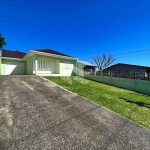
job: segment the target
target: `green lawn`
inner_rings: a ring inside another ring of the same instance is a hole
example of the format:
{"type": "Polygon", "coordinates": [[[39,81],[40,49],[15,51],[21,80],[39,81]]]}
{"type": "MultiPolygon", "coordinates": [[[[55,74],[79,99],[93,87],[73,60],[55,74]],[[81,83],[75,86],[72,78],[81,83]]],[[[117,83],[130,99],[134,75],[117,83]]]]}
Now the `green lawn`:
{"type": "Polygon", "coordinates": [[[81,78],[77,77],[44,77],[52,81],[69,90],[89,99],[107,108],[112,110],[117,113],[135,122],[148,128],[150,128],[150,96],[145,95],[135,92],[128,90],[123,89],[108,85],[81,78]]]}

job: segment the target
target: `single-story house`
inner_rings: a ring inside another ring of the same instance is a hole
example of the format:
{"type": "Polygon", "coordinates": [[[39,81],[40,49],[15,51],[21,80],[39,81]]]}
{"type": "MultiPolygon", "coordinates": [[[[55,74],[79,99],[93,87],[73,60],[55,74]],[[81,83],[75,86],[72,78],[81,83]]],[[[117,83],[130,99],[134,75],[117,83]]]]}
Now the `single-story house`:
{"type": "Polygon", "coordinates": [[[135,65],[129,64],[119,63],[114,65],[113,65],[109,67],[106,69],[107,71],[116,72],[120,72],[127,73],[136,72],[142,74],[140,75],[148,76],[150,73],[150,67],[146,66],[135,65]]]}
{"type": "Polygon", "coordinates": [[[27,53],[21,52],[17,50],[16,51],[12,51],[8,50],[0,49],[0,75],[30,75],[53,76],[66,76],[77,75],[79,71],[78,65],[79,66],[81,66],[77,58],[49,49],[33,49],[31,50],[27,53]]]}
{"type": "Polygon", "coordinates": [[[77,69],[77,61],[78,59],[62,53],[49,49],[35,49],[31,50],[27,53],[17,51],[13,51],[1,49],[0,52],[0,75],[25,75],[23,74],[32,75],[39,75],[43,76],[47,75],[60,76],[67,76],[76,75],[77,69]]]}

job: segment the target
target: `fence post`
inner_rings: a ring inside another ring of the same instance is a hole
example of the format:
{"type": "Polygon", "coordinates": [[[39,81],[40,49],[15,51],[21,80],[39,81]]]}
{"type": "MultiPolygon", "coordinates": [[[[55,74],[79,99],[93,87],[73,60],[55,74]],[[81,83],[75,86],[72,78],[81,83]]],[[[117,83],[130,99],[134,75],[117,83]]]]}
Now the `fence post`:
{"type": "Polygon", "coordinates": [[[112,77],[112,72],[110,70],[110,77],[112,77]]]}
{"type": "Polygon", "coordinates": [[[134,79],[136,79],[136,72],[134,72],[134,79]]]}

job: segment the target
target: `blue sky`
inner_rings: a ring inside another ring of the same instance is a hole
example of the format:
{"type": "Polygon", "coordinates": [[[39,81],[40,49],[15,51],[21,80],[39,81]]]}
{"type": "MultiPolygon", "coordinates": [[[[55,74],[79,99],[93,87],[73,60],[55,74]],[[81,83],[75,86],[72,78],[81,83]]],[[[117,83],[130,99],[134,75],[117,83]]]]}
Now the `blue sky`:
{"type": "Polygon", "coordinates": [[[31,49],[38,48],[49,48],[78,58],[81,60],[92,62],[91,58],[102,53],[114,55],[117,59],[114,63],[123,63],[136,64],[150,66],[150,0],[27,0],[23,1],[19,0],[0,0],[0,12],[1,16],[0,27],[0,33],[4,36],[8,46],[4,46],[4,49],[17,50],[27,52],[31,49]],[[136,53],[129,53],[134,52],[136,53]]]}

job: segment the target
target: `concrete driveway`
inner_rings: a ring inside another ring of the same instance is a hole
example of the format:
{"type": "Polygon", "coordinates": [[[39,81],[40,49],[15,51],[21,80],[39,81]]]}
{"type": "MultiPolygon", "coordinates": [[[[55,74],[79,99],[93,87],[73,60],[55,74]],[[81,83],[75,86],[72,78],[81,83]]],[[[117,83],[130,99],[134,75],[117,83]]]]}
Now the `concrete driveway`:
{"type": "Polygon", "coordinates": [[[6,149],[14,150],[33,150],[66,149],[74,149],[78,150],[85,149],[97,149],[104,150],[102,149],[121,150],[150,150],[150,130],[142,127],[122,117],[107,109],[77,95],[69,92],[61,88],[57,85],[42,78],[37,76],[0,76],[0,150],[8,150],[6,149]]]}

